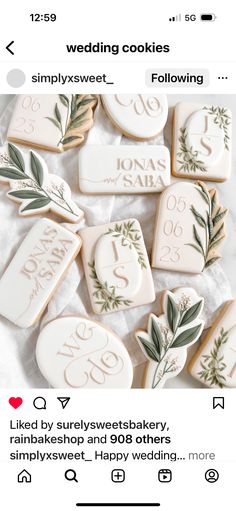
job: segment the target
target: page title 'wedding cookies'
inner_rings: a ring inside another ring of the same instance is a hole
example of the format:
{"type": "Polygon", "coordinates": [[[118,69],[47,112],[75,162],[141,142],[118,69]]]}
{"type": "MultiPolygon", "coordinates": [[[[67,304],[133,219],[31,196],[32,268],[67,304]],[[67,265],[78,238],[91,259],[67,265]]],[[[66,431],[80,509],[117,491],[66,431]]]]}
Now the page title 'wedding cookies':
{"type": "Polygon", "coordinates": [[[67,183],[57,175],[49,174],[46,162],[39,154],[33,151],[23,152],[18,149],[15,145],[9,143],[6,149],[0,153],[0,182],[9,183],[11,190],[7,194],[8,198],[18,203],[22,203],[19,209],[20,216],[28,216],[45,213],[51,211],[70,222],[78,222],[83,218],[84,212],[71,200],[71,191],[67,183]]]}
{"type": "Polygon", "coordinates": [[[92,388],[96,389],[113,388],[130,388],[132,384],[133,373],[132,364],[128,353],[122,342],[112,331],[107,329],[102,325],[86,318],[74,317],[63,317],[51,322],[42,330],[38,339],[36,350],[36,356],[39,367],[43,375],[48,381],[52,387],[59,388],[74,388],[79,389],[92,388]]]}
{"type": "Polygon", "coordinates": [[[125,135],[136,140],[144,140],[153,138],[160,133],[166,124],[168,113],[168,107],[167,98],[165,95],[131,94],[121,94],[111,95],[102,95],[102,102],[105,110],[112,123],[125,135]]]}
{"type": "Polygon", "coordinates": [[[162,145],[118,145],[120,146],[104,145],[96,146],[92,145],[88,145],[79,150],[79,184],[81,192],[90,194],[105,193],[124,194],[149,193],[160,192],[170,184],[170,158],[168,149],[162,145]]]}
{"type": "Polygon", "coordinates": [[[230,177],[231,167],[231,154],[232,150],[231,135],[231,111],[227,108],[194,103],[183,102],[178,104],[175,109],[174,120],[172,173],[178,177],[206,180],[221,181],[225,181],[230,177]]]}
{"type": "Polygon", "coordinates": [[[128,219],[104,225],[83,229],[80,233],[83,243],[82,255],[86,279],[93,309],[96,314],[104,314],[153,302],[155,298],[154,286],[150,267],[140,225],[138,221],[134,219],[128,219]]]}
{"type": "Polygon", "coordinates": [[[136,338],[141,348],[145,355],[149,360],[144,377],[144,387],[153,389],[162,387],[168,379],[175,377],[181,371],[185,364],[187,356],[187,348],[196,342],[199,338],[202,332],[205,323],[200,319],[204,304],[204,300],[198,295],[194,289],[182,287],[177,289],[173,292],[165,291],[162,298],[163,312],[159,317],[153,314],[149,315],[148,328],[147,332],[140,330],[136,332],[136,338]]]}
{"type": "Polygon", "coordinates": [[[189,365],[189,371],[192,376],[208,387],[219,388],[236,388],[236,301],[231,301],[226,303],[217,319],[214,323],[189,365]]]}
{"type": "Polygon", "coordinates": [[[224,220],[227,210],[219,204],[217,191],[214,189],[209,189],[200,181],[196,183],[179,182],[172,185],[162,192],[158,208],[153,248],[152,265],[155,268],[177,271],[181,272],[200,273],[217,261],[220,257],[218,250],[225,237],[225,231],[224,220]]]}
{"type": "Polygon", "coordinates": [[[26,236],[0,280],[0,314],[4,316],[12,322],[20,327],[25,328],[29,327],[37,321],[43,312],[56,288],[61,280],[68,267],[78,253],[81,247],[81,239],[76,235],[55,222],[48,219],[42,219],[37,221],[26,236]]]}
{"type": "Polygon", "coordinates": [[[59,152],[78,146],[84,141],[85,134],[93,126],[93,110],[97,101],[94,95],[63,95],[46,94],[44,95],[19,95],[14,109],[7,136],[8,140],[38,148],[59,152]]]}

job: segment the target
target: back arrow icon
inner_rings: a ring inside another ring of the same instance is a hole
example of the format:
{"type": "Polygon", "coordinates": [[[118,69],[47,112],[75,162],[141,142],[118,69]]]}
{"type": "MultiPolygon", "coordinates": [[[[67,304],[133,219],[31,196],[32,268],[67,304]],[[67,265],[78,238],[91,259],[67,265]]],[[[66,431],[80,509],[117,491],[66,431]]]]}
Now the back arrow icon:
{"type": "Polygon", "coordinates": [[[15,41],[11,41],[6,47],[7,52],[8,50],[13,56],[14,54],[15,53],[11,50],[10,46],[11,47],[14,42],[15,41]]]}

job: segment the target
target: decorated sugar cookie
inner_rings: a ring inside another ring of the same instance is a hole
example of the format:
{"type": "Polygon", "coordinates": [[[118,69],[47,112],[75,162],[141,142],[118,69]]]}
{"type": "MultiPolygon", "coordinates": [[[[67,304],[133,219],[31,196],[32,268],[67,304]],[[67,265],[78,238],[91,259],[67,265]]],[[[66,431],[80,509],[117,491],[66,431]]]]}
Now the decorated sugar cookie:
{"type": "Polygon", "coordinates": [[[71,388],[82,389],[91,388],[95,389],[116,388],[130,388],[132,384],[133,374],[132,364],[128,353],[121,340],[112,331],[107,329],[102,325],[85,318],[72,316],[70,317],[62,317],[51,322],[43,329],[39,336],[36,349],[36,357],[40,370],[51,386],[57,388],[71,388]]]}
{"type": "Polygon", "coordinates": [[[163,313],[158,318],[155,314],[150,314],[148,324],[148,328],[147,332],[140,330],[136,332],[136,338],[143,352],[149,360],[145,373],[144,384],[144,388],[162,388],[167,380],[176,376],[183,368],[185,364],[187,356],[187,348],[196,342],[199,338],[202,332],[204,325],[201,315],[204,304],[203,298],[198,295],[194,289],[182,287],[177,289],[172,292],[166,290],[163,294],[163,313]]]}
{"type": "Polygon", "coordinates": [[[172,173],[178,177],[187,178],[216,181],[225,181],[230,177],[231,169],[231,151],[232,153],[231,131],[232,115],[230,110],[224,107],[207,105],[195,103],[182,102],[178,104],[175,109],[174,120],[172,173]]]}
{"type": "Polygon", "coordinates": [[[168,113],[168,105],[166,95],[160,94],[117,94],[113,95],[107,94],[101,96],[103,105],[106,112],[112,123],[125,135],[136,140],[144,140],[152,138],[159,134],[166,124],[168,113]]]}
{"type": "Polygon", "coordinates": [[[23,152],[14,145],[9,143],[7,147],[0,154],[0,182],[9,183],[10,190],[7,194],[8,198],[21,204],[19,211],[20,216],[30,216],[36,214],[42,214],[49,211],[64,218],[70,222],[79,222],[83,216],[83,211],[75,204],[71,198],[71,191],[67,183],[57,175],[49,174],[46,162],[39,154],[34,151],[23,152]]]}
{"type": "Polygon", "coordinates": [[[40,317],[57,287],[67,270],[69,266],[78,253],[81,247],[81,238],[59,224],[48,219],[44,218],[37,221],[30,230],[20,246],[0,280],[0,314],[18,326],[23,328],[27,328],[34,324],[40,317]]]}
{"type": "Polygon", "coordinates": [[[104,314],[153,302],[155,298],[154,286],[150,267],[140,225],[138,221],[134,219],[129,219],[112,223],[84,229],[80,232],[83,243],[82,258],[89,292],[92,306],[95,313],[100,314],[104,314]]]}
{"type": "Polygon", "coordinates": [[[168,149],[162,145],[102,145],[98,146],[92,145],[88,145],[79,150],[79,184],[80,190],[84,193],[96,194],[100,193],[111,194],[127,194],[150,193],[160,192],[170,184],[170,159],[168,149]]]}
{"type": "Polygon", "coordinates": [[[17,100],[9,127],[7,138],[11,141],[20,144],[29,145],[33,147],[59,152],[78,146],[84,141],[85,134],[93,126],[93,110],[97,102],[96,97],[88,94],[86,95],[44,94],[42,95],[19,95],[17,100]]]}
{"type": "Polygon", "coordinates": [[[224,220],[228,210],[219,204],[217,189],[207,189],[203,182],[198,181],[197,183],[178,182],[170,186],[162,193],[158,207],[158,211],[155,230],[152,259],[152,266],[156,268],[184,272],[195,273],[199,273],[208,268],[218,260],[220,259],[219,248],[224,240],[225,236],[225,229],[224,220]]]}
{"type": "Polygon", "coordinates": [[[224,306],[219,316],[212,326],[189,365],[189,371],[192,376],[208,387],[217,388],[236,388],[236,301],[228,301],[224,306]]]}

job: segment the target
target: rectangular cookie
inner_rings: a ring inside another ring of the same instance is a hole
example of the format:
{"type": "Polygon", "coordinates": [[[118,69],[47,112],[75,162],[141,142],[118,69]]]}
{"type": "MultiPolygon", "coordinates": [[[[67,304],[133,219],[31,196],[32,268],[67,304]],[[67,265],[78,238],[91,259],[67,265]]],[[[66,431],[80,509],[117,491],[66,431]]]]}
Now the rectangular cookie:
{"type": "Polygon", "coordinates": [[[97,314],[103,314],[125,309],[153,302],[155,299],[155,293],[153,279],[140,225],[136,219],[129,219],[84,229],[80,233],[83,243],[82,256],[85,274],[93,310],[97,314]]]}
{"type": "Polygon", "coordinates": [[[79,153],[79,185],[80,189],[83,193],[98,194],[130,194],[153,193],[161,191],[170,184],[170,159],[169,150],[164,145],[97,145],[87,145],[82,148],[79,153]]]}
{"type": "Polygon", "coordinates": [[[236,300],[226,302],[219,316],[212,326],[198,350],[190,362],[188,369],[191,375],[206,386],[214,388],[236,388],[236,300]]]}
{"type": "Polygon", "coordinates": [[[232,151],[231,132],[232,115],[230,110],[224,107],[188,102],[181,102],[176,105],[174,114],[173,131],[172,170],[172,174],[177,177],[192,179],[197,179],[222,182],[229,179],[231,171],[231,155],[232,151]]]}
{"type": "Polygon", "coordinates": [[[40,317],[47,305],[51,297],[71,263],[78,253],[81,247],[81,241],[80,237],[74,234],[56,222],[43,218],[36,222],[26,236],[23,241],[0,280],[0,314],[18,326],[23,328],[27,328],[34,324],[40,317]]]}

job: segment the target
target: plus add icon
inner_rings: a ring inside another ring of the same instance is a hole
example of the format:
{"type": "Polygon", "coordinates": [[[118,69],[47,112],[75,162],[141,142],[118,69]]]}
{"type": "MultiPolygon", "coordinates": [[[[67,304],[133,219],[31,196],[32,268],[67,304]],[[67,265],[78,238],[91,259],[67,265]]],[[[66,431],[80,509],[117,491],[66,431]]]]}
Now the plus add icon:
{"type": "Polygon", "coordinates": [[[115,483],[121,483],[125,481],[125,471],[122,469],[113,469],[111,473],[111,480],[115,483]]]}

